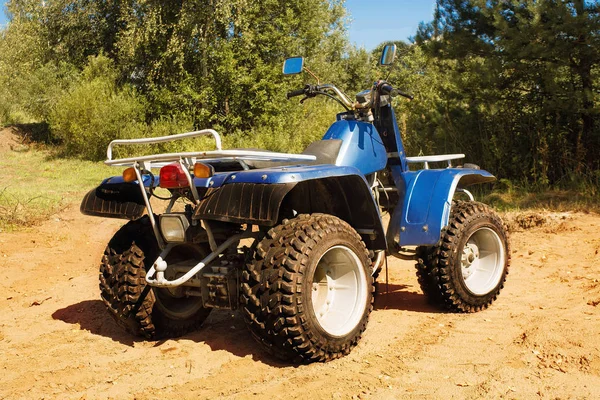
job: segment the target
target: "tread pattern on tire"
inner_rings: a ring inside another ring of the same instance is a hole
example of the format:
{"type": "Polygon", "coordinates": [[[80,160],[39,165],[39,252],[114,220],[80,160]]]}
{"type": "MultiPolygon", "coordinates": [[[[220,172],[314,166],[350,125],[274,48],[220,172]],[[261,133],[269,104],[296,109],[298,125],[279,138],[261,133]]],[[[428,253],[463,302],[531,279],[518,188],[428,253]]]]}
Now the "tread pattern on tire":
{"type": "Polygon", "coordinates": [[[334,216],[322,214],[298,215],[271,229],[257,247],[253,262],[248,264],[242,274],[241,299],[244,318],[254,338],[263,345],[269,353],[281,359],[302,362],[328,361],[348,354],[358,342],[367,325],[369,315],[373,307],[373,293],[374,289],[370,272],[371,265],[368,252],[360,237],[353,228],[344,221],[334,216]],[[338,343],[324,340],[310,329],[307,306],[302,301],[302,284],[312,250],[319,240],[334,232],[344,235],[356,244],[362,254],[357,254],[368,268],[365,272],[370,288],[367,306],[368,309],[351,339],[338,343]]]}
{"type": "Polygon", "coordinates": [[[438,270],[436,260],[436,247],[430,246],[421,246],[417,248],[417,254],[416,273],[418,282],[421,289],[430,304],[436,305],[443,304],[443,299],[439,287],[438,270]]]}
{"type": "Polygon", "coordinates": [[[118,324],[134,335],[141,336],[149,339],[154,337],[156,329],[151,317],[152,309],[154,302],[153,294],[150,290],[134,315],[130,314],[139,300],[146,285],[145,278],[144,258],[143,251],[134,243],[125,252],[119,253],[109,246],[106,249],[100,267],[100,285],[101,297],[108,309],[110,314],[118,324]]]}
{"type": "Polygon", "coordinates": [[[495,301],[504,284],[509,271],[511,258],[510,243],[508,236],[508,229],[500,218],[493,210],[483,203],[470,201],[453,201],[449,223],[442,233],[441,238],[436,246],[421,247],[417,249],[419,256],[416,266],[418,282],[422,290],[431,303],[444,306],[450,311],[468,313],[480,311],[486,308],[495,301]],[[457,244],[468,224],[474,220],[483,217],[490,218],[493,224],[502,229],[506,239],[505,243],[506,249],[506,269],[497,287],[487,295],[479,296],[476,302],[467,301],[462,288],[454,280],[451,274],[453,252],[456,251],[457,244]]]}
{"type": "Polygon", "coordinates": [[[157,310],[155,306],[156,298],[153,289],[147,290],[144,300],[140,299],[147,285],[145,280],[146,270],[150,267],[145,264],[145,260],[154,260],[158,255],[158,246],[148,220],[144,218],[130,222],[123,226],[113,237],[106,248],[101,262],[99,276],[99,285],[102,299],[115,321],[131,334],[149,339],[177,337],[200,327],[210,310],[206,310],[206,315],[200,314],[193,318],[185,320],[170,320],[157,310]],[[132,311],[141,300],[137,312],[132,316],[132,311]]]}

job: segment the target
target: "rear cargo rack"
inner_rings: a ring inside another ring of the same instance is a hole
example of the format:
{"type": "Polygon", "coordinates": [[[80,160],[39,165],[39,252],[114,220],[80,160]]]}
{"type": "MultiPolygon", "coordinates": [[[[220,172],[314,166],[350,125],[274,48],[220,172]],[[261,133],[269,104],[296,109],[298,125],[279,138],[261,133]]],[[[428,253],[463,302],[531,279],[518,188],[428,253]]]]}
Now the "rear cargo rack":
{"type": "MultiPolygon", "coordinates": [[[[107,149],[107,159],[104,163],[111,166],[126,166],[134,168],[136,176],[153,230],[160,248],[165,250],[165,245],[158,227],[150,201],[148,192],[143,181],[143,174],[148,172],[152,168],[159,168],[169,163],[178,162],[185,172],[195,204],[199,204],[200,200],[199,194],[194,182],[194,178],[190,171],[194,164],[199,160],[207,161],[212,160],[227,160],[238,161],[245,169],[249,169],[243,160],[306,162],[316,160],[316,156],[299,154],[281,153],[267,151],[238,149],[230,150],[223,150],[220,135],[213,129],[202,130],[173,135],[151,138],[129,139],[120,139],[111,141],[107,149]],[[208,151],[188,152],[168,153],[113,159],[113,148],[118,145],[133,145],[161,143],[210,135],[214,138],[216,150],[208,151]]],[[[212,235],[209,225],[204,225],[210,239],[212,235]]],[[[215,250],[214,240],[211,240],[211,251],[215,250]]],[[[172,207],[172,202],[168,208],[172,207]]]]}
{"type": "Polygon", "coordinates": [[[212,160],[216,159],[235,160],[286,161],[298,162],[315,161],[316,157],[313,155],[307,155],[255,150],[234,149],[232,150],[223,150],[220,135],[212,129],[196,131],[173,135],[152,138],[130,139],[122,139],[114,140],[108,145],[107,152],[107,159],[104,163],[111,166],[132,166],[144,164],[144,169],[149,169],[152,167],[158,168],[170,162],[185,160],[191,165],[198,160],[212,160]],[[154,144],[210,135],[212,135],[215,141],[216,150],[209,151],[187,152],[168,153],[113,159],[113,150],[116,145],[129,145],[154,144]]]}
{"type": "Polygon", "coordinates": [[[424,169],[429,169],[429,163],[442,162],[446,161],[448,168],[452,167],[451,161],[454,160],[465,158],[465,154],[449,154],[445,155],[438,155],[422,156],[406,157],[407,163],[411,164],[412,163],[424,163],[424,169]]]}

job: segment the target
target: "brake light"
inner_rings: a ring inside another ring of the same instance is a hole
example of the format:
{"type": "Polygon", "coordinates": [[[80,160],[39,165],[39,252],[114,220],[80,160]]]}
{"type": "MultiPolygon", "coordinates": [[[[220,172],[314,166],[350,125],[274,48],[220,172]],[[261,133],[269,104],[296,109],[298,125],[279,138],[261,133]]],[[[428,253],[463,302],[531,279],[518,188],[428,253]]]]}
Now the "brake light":
{"type": "Polygon", "coordinates": [[[169,189],[186,187],[190,185],[189,184],[186,173],[180,163],[173,163],[165,166],[161,168],[159,176],[159,185],[161,188],[165,188],[169,189]]]}

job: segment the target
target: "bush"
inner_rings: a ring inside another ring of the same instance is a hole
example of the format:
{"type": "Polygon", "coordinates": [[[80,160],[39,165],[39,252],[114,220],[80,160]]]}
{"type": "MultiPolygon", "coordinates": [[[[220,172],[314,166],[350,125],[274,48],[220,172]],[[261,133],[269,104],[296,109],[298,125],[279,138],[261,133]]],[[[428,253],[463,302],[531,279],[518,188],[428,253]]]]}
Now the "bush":
{"type": "Polygon", "coordinates": [[[66,155],[96,160],[104,159],[106,147],[110,141],[119,138],[131,137],[137,130],[137,126],[144,120],[144,99],[132,88],[127,86],[119,88],[116,83],[117,75],[111,60],[101,55],[96,57],[91,57],[88,64],[75,84],[58,99],[56,106],[50,116],[50,127],[52,134],[63,142],[66,155]]]}
{"type": "Polygon", "coordinates": [[[22,18],[18,22],[12,21],[5,27],[0,29],[0,125],[29,123],[46,121],[49,114],[58,98],[71,84],[78,73],[77,69],[63,59],[49,57],[47,46],[48,42],[39,35],[44,25],[39,21],[27,18],[22,18]]]}
{"type": "Polygon", "coordinates": [[[77,72],[71,65],[64,63],[57,65],[49,63],[31,70],[21,70],[19,66],[11,66],[7,74],[0,77],[0,124],[20,124],[46,121],[56,103],[77,76],[77,72]]]}
{"type": "Polygon", "coordinates": [[[281,152],[300,153],[313,141],[321,139],[329,127],[335,120],[335,114],[343,110],[337,103],[323,98],[309,100],[302,105],[291,103],[285,117],[270,125],[258,126],[247,132],[239,131],[228,135],[223,138],[223,148],[255,148],[281,152]]]}

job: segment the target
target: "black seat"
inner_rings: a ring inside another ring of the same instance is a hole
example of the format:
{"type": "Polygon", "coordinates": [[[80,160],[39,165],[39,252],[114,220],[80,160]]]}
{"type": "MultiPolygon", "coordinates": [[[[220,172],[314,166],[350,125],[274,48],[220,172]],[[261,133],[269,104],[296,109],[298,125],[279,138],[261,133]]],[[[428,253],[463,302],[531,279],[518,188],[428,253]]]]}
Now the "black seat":
{"type": "Polygon", "coordinates": [[[310,143],[301,154],[306,155],[314,155],[317,159],[314,161],[275,161],[253,160],[244,161],[249,167],[254,169],[280,167],[284,166],[303,165],[335,164],[343,141],[340,139],[331,139],[329,140],[320,140],[310,143]]]}

